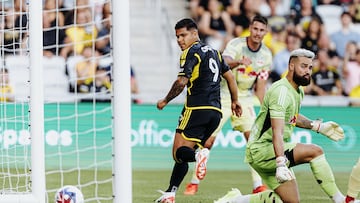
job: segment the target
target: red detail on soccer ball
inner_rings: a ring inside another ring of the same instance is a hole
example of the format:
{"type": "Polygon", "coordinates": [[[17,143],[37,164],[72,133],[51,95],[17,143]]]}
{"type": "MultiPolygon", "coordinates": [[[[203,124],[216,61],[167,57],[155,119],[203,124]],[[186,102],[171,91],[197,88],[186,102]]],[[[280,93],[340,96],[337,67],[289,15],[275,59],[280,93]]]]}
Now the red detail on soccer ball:
{"type": "Polygon", "coordinates": [[[60,191],[57,197],[58,197],[56,200],[57,203],[71,203],[72,198],[70,198],[72,197],[66,194],[62,191],[60,191]]]}
{"type": "Polygon", "coordinates": [[[74,186],[68,185],[61,188],[56,192],[55,197],[55,203],[83,203],[84,201],[83,195],[81,191],[76,187],[74,186]]]}

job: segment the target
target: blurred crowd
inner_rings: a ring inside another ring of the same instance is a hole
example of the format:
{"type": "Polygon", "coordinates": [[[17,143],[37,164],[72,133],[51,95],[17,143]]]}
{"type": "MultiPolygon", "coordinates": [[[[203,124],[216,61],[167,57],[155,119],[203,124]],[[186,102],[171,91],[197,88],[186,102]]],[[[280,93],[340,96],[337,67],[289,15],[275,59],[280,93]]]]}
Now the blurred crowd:
{"type": "MultiPolygon", "coordinates": [[[[62,57],[66,62],[66,73],[69,77],[69,92],[87,93],[94,92],[109,93],[111,90],[111,66],[112,62],[110,54],[111,48],[111,0],[43,0],[43,55],[48,58],[57,57],[62,57]]],[[[7,55],[18,55],[25,54],[27,50],[28,24],[28,18],[26,0],[14,0],[10,1],[1,1],[0,5],[1,11],[1,33],[0,37],[1,53],[2,59],[7,55]]],[[[133,94],[138,94],[138,89],[133,68],[131,66],[131,90],[133,94]]],[[[135,98],[133,102],[139,102],[135,98]]]]}
{"type": "MultiPolygon", "coordinates": [[[[360,98],[360,0],[187,0],[189,12],[192,18],[198,22],[201,39],[216,49],[223,50],[227,42],[234,37],[248,36],[250,19],[257,14],[267,17],[269,24],[269,31],[263,42],[271,49],[273,56],[273,65],[271,73],[271,82],[276,81],[286,74],[288,56],[291,50],[301,47],[311,50],[316,53],[317,57],[314,67],[312,84],[306,88],[306,94],[313,95],[339,95],[360,98]]],[[[95,92],[101,92],[108,93],[111,89],[111,65],[112,61],[110,56],[111,46],[111,0],[43,0],[43,53],[45,57],[62,57],[66,62],[66,72],[69,77],[69,91],[82,93],[95,92]]],[[[19,55],[27,53],[28,20],[26,0],[9,0],[0,2],[1,13],[0,18],[0,43],[2,60],[6,55],[19,55]]],[[[133,67],[131,67],[132,94],[137,95],[139,91],[133,67]]],[[[136,98],[133,102],[140,102],[136,98]]],[[[8,66],[6,71],[11,71],[8,66]]],[[[2,81],[8,81],[4,77],[2,81]]]]}
{"type": "Polygon", "coordinates": [[[263,42],[271,49],[273,56],[273,64],[271,74],[271,83],[286,75],[287,64],[290,52],[297,48],[305,48],[315,52],[317,57],[315,61],[312,78],[312,84],[305,89],[306,94],[323,96],[329,95],[348,96],[360,99],[360,0],[188,0],[188,7],[191,17],[197,21],[202,40],[217,49],[223,50],[227,42],[234,37],[243,37],[249,34],[248,29],[250,21],[257,14],[267,17],[269,24],[269,31],[263,42]]]}

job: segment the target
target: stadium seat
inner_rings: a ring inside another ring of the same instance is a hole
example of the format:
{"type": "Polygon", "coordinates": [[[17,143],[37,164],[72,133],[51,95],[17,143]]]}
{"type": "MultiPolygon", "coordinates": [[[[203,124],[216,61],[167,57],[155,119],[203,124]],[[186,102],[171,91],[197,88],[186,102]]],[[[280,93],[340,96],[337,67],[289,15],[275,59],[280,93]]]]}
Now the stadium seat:
{"type": "MultiPolygon", "coordinates": [[[[65,73],[65,60],[60,57],[55,57],[49,58],[43,57],[43,72],[44,78],[43,82],[44,86],[44,97],[45,101],[65,101],[72,100],[68,93],[68,80],[65,73]]],[[[14,89],[15,100],[20,101],[26,101],[28,96],[30,95],[30,85],[28,82],[30,79],[29,64],[29,60],[28,56],[20,56],[7,56],[5,60],[5,64],[9,71],[10,83],[14,89]]]]}
{"type": "Polygon", "coordinates": [[[5,65],[9,72],[9,76],[10,84],[12,87],[14,91],[14,99],[18,101],[26,101],[30,93],[29,83],[27,82],[30,78],[29,73],[29,60],[27,56],[6,56],[5,59],[5,65]]]}
{"type": "Polygon", "coordinates": [[[324,23],[327,34],[329,35],[336,31],[337,31],[341,28],[341,24],[340,17],[343,11],[343,9],[341,6],[333,5],[320,5],[316,7],[316,11],[321,17],[324,23]]]}
{"type": "Polygon", "coordinates": [[[65,59],[62,57],[56,57],[48,58],[44,57],[43,61],[44,87],[44,97],[47,102],[49,102],[58,101],[58,102],[62,101],[64,102],[73,100],[69,93],[68,89],[69,81],[66,75],[65,68],[65,59]]]}

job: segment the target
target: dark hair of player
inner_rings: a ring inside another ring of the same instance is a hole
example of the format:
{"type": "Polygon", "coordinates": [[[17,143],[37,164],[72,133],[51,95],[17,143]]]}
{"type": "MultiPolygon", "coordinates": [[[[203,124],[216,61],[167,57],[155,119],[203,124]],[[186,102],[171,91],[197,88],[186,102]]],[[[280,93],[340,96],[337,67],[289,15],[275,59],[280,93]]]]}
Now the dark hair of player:
{"type": "Polygon", "coordinates": [[[176,31],[177,29],[186,28],[187,30],[196,29],[196,30],[198,29],[197,25],[194,20],[193,20],[189,18],[184,18],[186,19],[183,19],[177,22],[175,26],[176,31]]]}
{"type": "Polygon", "coordinates": [[[251,22],[252,25],[254,22],[259,22],[263,24],[268,25],[268,21],[267,18],[260,15],[255,15],[257,16],[254,16],[251,22]]]}

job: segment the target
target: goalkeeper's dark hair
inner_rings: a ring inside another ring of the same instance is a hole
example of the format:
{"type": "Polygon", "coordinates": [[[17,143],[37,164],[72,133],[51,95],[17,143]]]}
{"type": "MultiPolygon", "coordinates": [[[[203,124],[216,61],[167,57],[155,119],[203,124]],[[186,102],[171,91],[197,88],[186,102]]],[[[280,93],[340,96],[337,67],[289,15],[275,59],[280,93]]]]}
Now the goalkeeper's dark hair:
{"type": "Polygon", "coordinates": [[[175,27],[176,31],[177,29],[186,28],[188,30],[196,29],[197,31],[198,27],[194,20],[193,20],[189,18],[185,18],[183,19],[182,19],[176,23],[175,27]]]}

